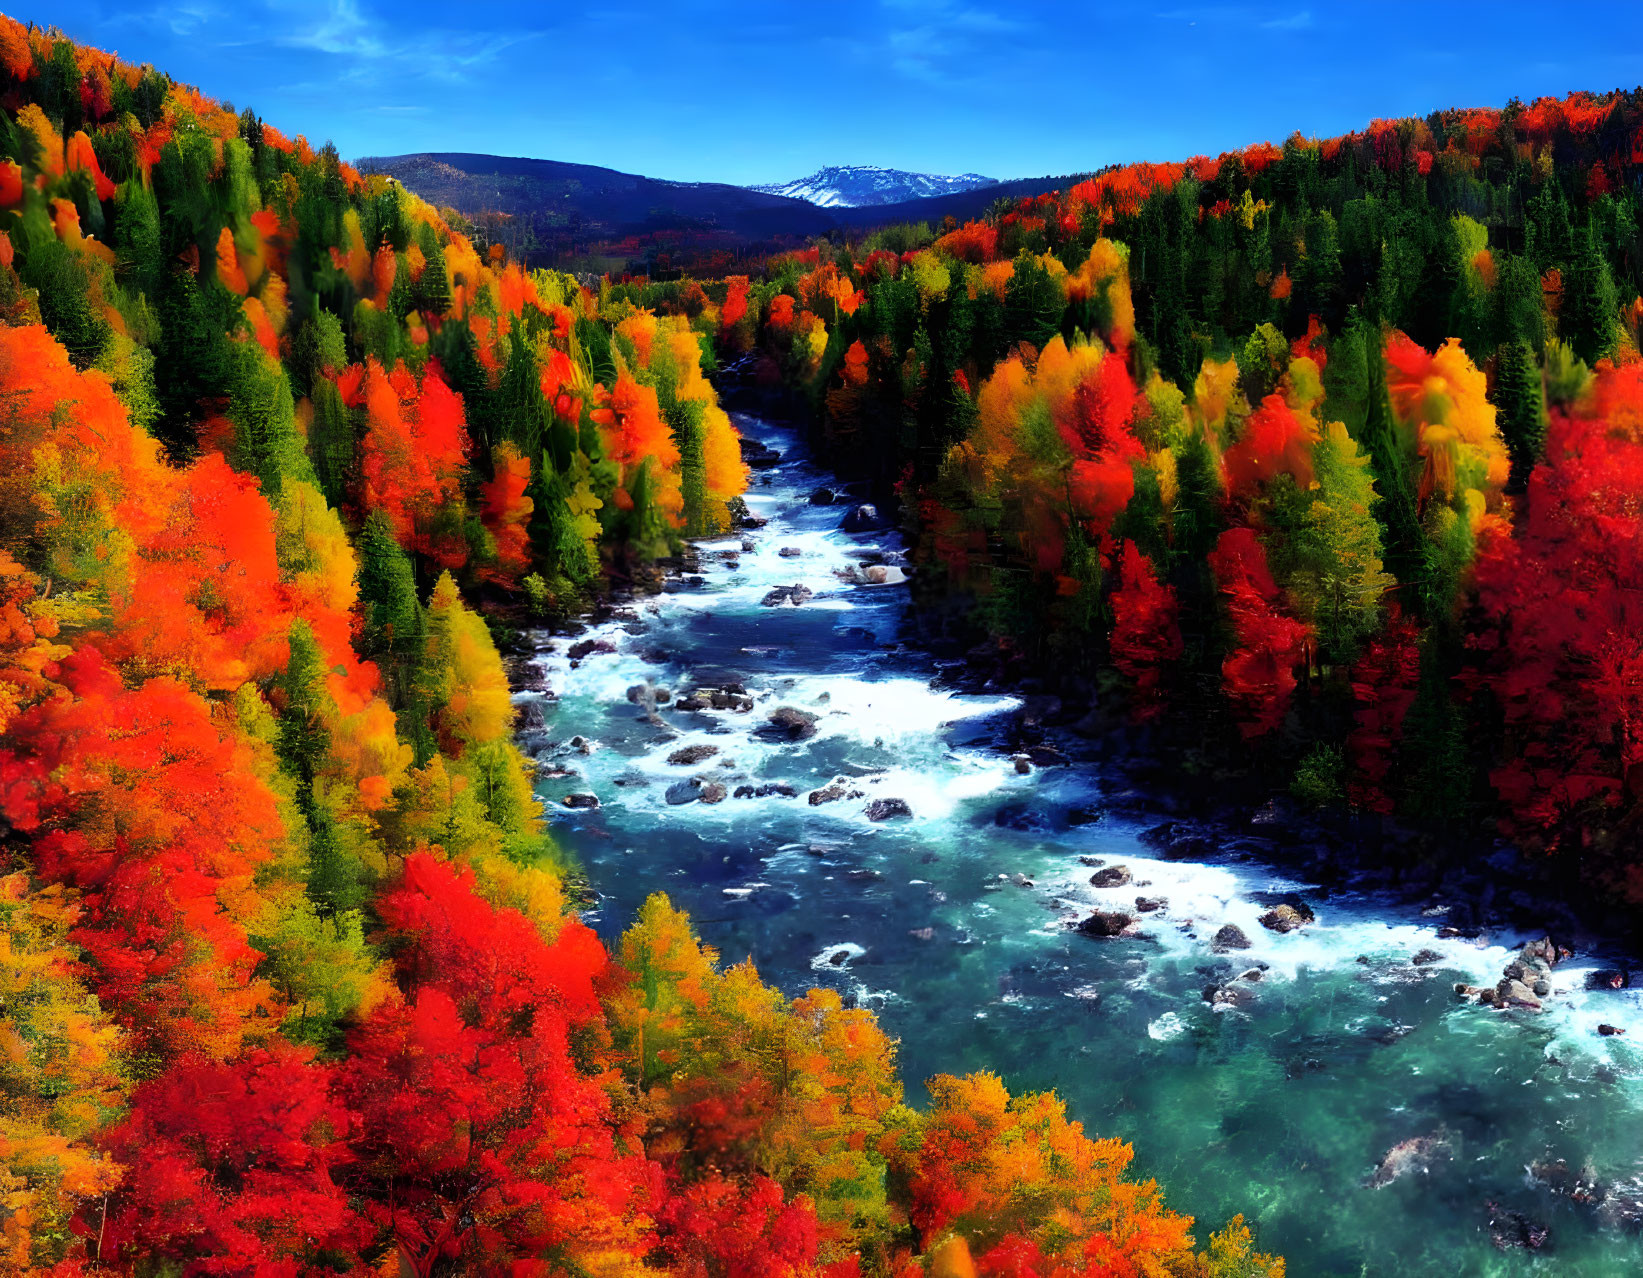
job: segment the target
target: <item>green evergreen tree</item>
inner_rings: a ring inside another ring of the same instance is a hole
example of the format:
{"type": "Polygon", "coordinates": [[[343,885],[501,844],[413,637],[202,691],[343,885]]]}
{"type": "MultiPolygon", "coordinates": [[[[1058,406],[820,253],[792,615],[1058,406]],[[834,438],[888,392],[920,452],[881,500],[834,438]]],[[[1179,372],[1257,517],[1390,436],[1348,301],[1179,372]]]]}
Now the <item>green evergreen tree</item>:
{"type": "Polygon", "coordinates": [[[1534,466],[1540,458],[1545,442],[1547,425],[1541,372],[1533,350],[1527,342],[1520,339],[1503,343],[1498,349],[1492,399],[1498,411],[1498,422],[1511,459],[1510,487],[1514,491],[1522,491],[1534,466]]]}
{"type": "Polygon", "coordinates": [[[1590,366],[1614,353],[1619,337],[1618,304],[1613,279],[1589,229],[1583,228],[1575,233],[1569,266],[1564,277],[1564,290],[1559,316],[1559,336],[1572,347],[1576,356],[1590,366]]]}

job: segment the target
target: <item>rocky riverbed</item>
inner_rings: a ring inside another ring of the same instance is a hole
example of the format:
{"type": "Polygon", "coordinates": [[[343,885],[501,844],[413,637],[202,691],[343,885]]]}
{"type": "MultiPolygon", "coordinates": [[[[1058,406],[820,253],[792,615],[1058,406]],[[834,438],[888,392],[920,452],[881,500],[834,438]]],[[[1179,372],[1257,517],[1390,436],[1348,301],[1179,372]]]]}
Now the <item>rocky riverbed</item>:
{"type": "Polygon", "coordinates": [[[1162,1180],[1174,1205],[1212,1223],[1242,1210],[1297,1275],[1556,1273],[1584,1278],[1642,1271],[1643,1007],[1622,955],[1598,953],[1559,918],[1512,910],[1506,927],[1440,882],[1397,894],[1345,873],[1327,832],[1262,804],[1207,817],[1145,792],[1108,766],[1069,708],[1002,691],[956,691],[949,673],[903,638],[909,566],[868,496],[809,466],[790,432],[743,417],[756,467],[746,527],[692,549],[657,596],[631,601],[575,636],[543,636],[516,698],[558,837],[583,861],[600,901],[590,920],[615,937],[650,891],[666,890],[730,960],[749,956],[790,994],[821,983],[876,1011],[899,1041],[903,1070],[913,1083],[937,1071],[997,1070],[1016,1088],[1055,1087],[1092,1131],[1133,1141],[1140,1171],[1162,1180]]]}

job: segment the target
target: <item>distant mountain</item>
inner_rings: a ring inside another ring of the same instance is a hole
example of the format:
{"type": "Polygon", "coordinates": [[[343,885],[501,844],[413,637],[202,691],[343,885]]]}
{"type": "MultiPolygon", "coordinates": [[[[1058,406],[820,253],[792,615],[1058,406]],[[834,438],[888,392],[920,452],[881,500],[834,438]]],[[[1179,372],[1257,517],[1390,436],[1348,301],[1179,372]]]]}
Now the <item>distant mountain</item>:
{"type": "Polygon", "coordinates": [[[878,206],[952,194],[995,184],[996,179],[973,173],[956,176],[935,175],[874,166],[831,166],[820,169],[812,175],[785,183],[754,185],[746,189],[762,193],[800,199],[823,208],[878,206]]]}
{"type": "Polygon", "coordinates": [[[893,223],[959,221],[982,216],[995,201],[1062,189],[1089,175],[1080,174],[996,181],[976,174],[948,177],[864,167],[834,167],[778,188],[754,188],[715,183],[677,183],[589,165],[468,153],[423,153],[355,160],[360,172],[388,174],[436,206],[454,208],[473,223],[480,242],[504,244],[512,255],[533,263],[596,271],[647,270],[654,275],[687,267],[699,273],[729,273],[739,263],[833,232],[855,232],[893,223]]]}
{"type": "Polygon", "coordinates": [[[361,172],[387,174],[434,205],[453,207],[477,224],[486,240],[506,243],[511,251],[528,258],[558,259],[593,244],[661,237],[687,237],[695,244],[751,245],[824,233],[834,225],[833,217],[805,201],[727,184],[670,182],[598,167],[538,159],[463,153],[423,153],[388,157],[364,157],[354,163],[361,172]]]}

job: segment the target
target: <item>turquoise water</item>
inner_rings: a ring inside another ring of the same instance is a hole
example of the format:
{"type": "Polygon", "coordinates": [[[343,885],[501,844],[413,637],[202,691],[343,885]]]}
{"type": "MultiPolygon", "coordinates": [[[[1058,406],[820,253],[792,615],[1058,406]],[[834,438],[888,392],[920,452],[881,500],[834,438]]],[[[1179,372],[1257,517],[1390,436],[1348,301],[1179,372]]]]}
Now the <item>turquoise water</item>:
{"type": "Polygon", "coordinates": [[[1137,836],[1155,821],[1104,813],[1099,766],[1037,768],[1022,776],[999,746],[1015,701],[934,690],[932,663],[897,639],[907,600],[893,534],[847,536],[837,529],[845,508],[806,503],[820,475],[784,429],[745,417],[740,429],[784,453],[783,465],[756,473],[748,505],[768,526],[701,546],[700,583],[685,582],[582,636],[616,648],[570,660],[571,639],[545,639],[539,660],[549,693],[521,693],[541,719],[523,743],[557,772],[539,785],[560,839],[586,866],[601,903],[589,922],[615,938],[648,893],[664,889],[729,960],[751,955],[765,977],[790,994],[827,984],[875,1011],[895,1037],[912,1098],[931,1073],[993,1069],[1016,1090],[1054,1087],[1091,1132],[1133,1141],[1138,1172],[1164,1182],[1170,1204],[1211,1227],[1242,1211],[1296,1276],[1552,1274],[1578,1278],[1643,1273],[1643,1241],[1617,1221],[1616,1205],[1643,1194],[1643,1006],[1636,991],[1583,991],[1594,955],[1560,965],[1545,1013],[1502,1013],[1457,1002],[1455,981],[1493,984],[1525,936],[1438,940],[1436,920],[1384,901],[1314,892],[1262,861],[1259,839],[1225,844],[1210,861],[1162,860],[1137,836]],[[756,703],[751,711],[641,710],[625,693],[648,680],[674,693],[736,681],[756,703]],[[1530,1180],[1527,1164],[1560,1158],[1613,1187],[1608,1208],[1578,1203],[1530,1180]],[[1166,901],[1136,935],[1096,941],[1067,928],[1092,908],[1132,908],[1137,894],[1166,901]],[[790,784],[798,795],[668,804],[666,788],[692,775],[736,785],[790,784]],[[1273,893],[1298,892],[1318,913],[1314,926],[1278,936],[1256,922],[1273,893]],[[779,705],[816,715],[814,737],[774,741],[756,732],[779,705]],[[1391,1148],[1422,1137],[1430,1154],[1380,1188],[1368,1182],[1391,1148]],[[1204,989],[1260,968],[1240,1007],[1210,1007],[1204,989]],[[1539,1249],[1496,1246],[1490,1229],[1520,1238],[1511,1211],[1550,1231],[1539,1249]],[[1094,889],[1084,857],[1129,867],[1134,883],[1094,889]],[[884,584],[848,584],[835,575],[869,557],[889,560],[884,584]],[[871,799],[901,798],[914,816],[875,825],[862,811],[871,799]],[[1251,949],[1218,956],[1210,938],[1229,921],[1247,933],[1251,949]],[[769,589],[799,583],[815,592],[802,606],[761,607],[769,589]],[[812,807],[804,796],[839,777],[861,796],[812,807]],[[668,764],[668,755],[694,744],[718,749],[694,765],[668,764]],[[567,811],[562,797],[594,793],[598,810],[567,811]],[[1442,959],[1418,968],[1409,959],[1427,947],[1442,959]],[[1598,1037],[1600,1021],[1628,1029],[1626,1036],[1598,1037]]]}

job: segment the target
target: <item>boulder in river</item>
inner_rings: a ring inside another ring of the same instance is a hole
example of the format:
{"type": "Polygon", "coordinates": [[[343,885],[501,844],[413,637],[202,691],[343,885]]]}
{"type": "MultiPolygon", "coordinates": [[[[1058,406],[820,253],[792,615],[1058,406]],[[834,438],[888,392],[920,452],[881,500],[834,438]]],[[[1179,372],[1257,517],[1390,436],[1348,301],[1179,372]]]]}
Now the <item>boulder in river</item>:
{"type": "Polygon", "coordinates": [[[810,495],[808,504],[822,506],[834,504],[836,495],[833,489],[824,486],[816,488],[810,495]]]}
{"type": "Polygon", "coordinates": [[[1100,938],[1120,937],[1135,921],[1132,916],[1118,911],[1094,911],[1086,918],[1076,925],[1076,930],[1082,935],[1100,938]]]}
{"type": "Polygon", "coordinates": [[[1141,836],[1141,841],[1158,850],[1166,859],[1181,860],[1194,860],[1205,859],[1213,855],[1216,847],[1204,831],[1182,821],[1167,821],[1145,831],[1141,836]]]}
{"type": "Polygon", "coordinates": [[[1246,934],[1237,925],[1229,923],[1220,928],[1213,937],[1212,944],[1215,951],[1222,952],[1229,950],[1241,950],[1250,948],[1251,944],[1246,934]]]}
{"type": "Polygon", "coordinates": [[[707,744],[697,744],[679,749],[669,755],[667,761],[670,765],[681,766],[691,766],[719,753],[719,747],[707,744]]]}
{"type": "Polygon", "coordinates": [[[877,822],[900,818],[911,818],[913,814],[909,804],[903,799],[892,797],[874,799],[865,806],[864,812],[870,821],[877,822]]]}
{"type": "Polygon", "coordinates": [[[1627,988],[1629,984],[1629,975],[1627,970],[1616,968],[1594,970],[1588,973],[1585,979],[1584,988],[1589,991],[1618,990],[1627,988]]]}
{"type": "Polygon", "coordinates": [[[1600,1023],[1597,1028],[1597,1033],[1601,1036],[1607,1037],[1623,1035],[1626,1033],[1625,1029],[1620,1027],[1605,1023],[1600,1023]]]}
{"type": "Polygon", "coordinates": [[[1243,1008],[1254,1002],[1254,995],[1246,988],[1233,983],[1229,983],[1222,985],[1212,985],[1205,988],[1202,997],[1213,1008],[1243,1008]]]}
{"type": "Polygon", "coordinates": [[[768,469],[780,463],[782,459],[782,454],[758,441],[744,437],[739,440],[743,461],[752,469],[768,469]]]}
{"type": "Polygon", "coordinates": [[[779,549],[778,555],[783,558],[797,558],[802,556],[803,552],[801,548],[796,546],[784,546],[779,549]]]}
{"type": "Polygon", "coordinates": [[[812,806],[818,806],[830,802],[863,797],[863,792],[851,786],[843,779],[836,779],[828,785],[810,792],[807,802],[812,806]]]}
{"type": "Polygon", "coordinates": [[[807,739],[816,735],[817,715],[789,706],[780,706],[770,714],[766,724],[757,730],[759,736],[795,741],[807,739]]]}
{"type": "Polygon", "coordinates": [[[613,642],[603,639],[586,639],[572,645],[568,650],[568,655],[571,660],[578,661],[595,654],[614,654],[617,650],[613,642]]]}
{"type": "Polygon", "coordinates": [[[572,793],[563,797],[562,802],[566,808],[575,810],[596,809],[600,806],[597,796],[590,793],[572,793]]]}
{"type": "Polygon", "coordinates": [[[883,526],[879,513],[874,505],[865,503],[855,506],[847,514],[839,526],[844,533],[853,534],[873,531],[883,526]]]}
{"type": "Polygon", "coordinates": [[[1406,1175],[1415,1174],[1429,1174],[1434,1166],[1451,1158],[1452,1148],[1447,1129],[1439,1128],[1436,1132],[1402,1141],[1392,1147],[1380,1161],[1365,1183],[1370,1188],[1381,1188],[1406,1175]]]}
{"type": "Polygon", "coordinates": [[[698,796],[699,802],[710,805],[722,802],[727,796],[726,786],[718,782],[707,782],[701,784],[698,796]]]}
{"type": "Polygon", "coordinates": [[[1116,865],[1101,869],[1091,876],[1089,881],[1092,886],[1098,888],[1115,888],[1129,885],[1132,881],[1132,875],[1127,865],[1116,865]]]}
{"type": "Polygon", "coordinates": [[[1549,1231],[1547,1227],[1516,1211],[1503,1208],[1492,1202],[1487,1204],[1490,1214],[1488,1225],[1491,1243],[1499,1250],[1506,1251],[1516,1249],[1537,1250],[1545,1246],[1549,1239],[1549,1231]]]}
{"type": "Polygon", "coordinates": [[[862,580],[867,584],[886,584],[889,580],[889,569],[882,565],[871,565],[861,570],[862,580]]]}
{"type": "Polygon", "coordinates": [[[776,587],[767,592],[761,600],[761,605],[765,607],[774,607],[786,605],[797,606],[801,605],[813,597],[813,592],[808,586],[798,583],[793,585],[776,587]]]}
{"type": "Polygon", "coordinates": [[[666,802],[673,806],[681,806],[697,801],[701,796],[701,782],[694,778],[678,781],[669,786],[665,793],[666,802]]]}
{"type": "Polygon", "coordinates": [[[1527,943],[1504,969],[1501,979],[1493,986],[1478,987],[1461,984],[1455,986],[1457,994],[1470,1001],[1503,1009],[1514,1008],[1538,1011],[1543,1009],[1542,1000],[1551,993],[1551,973],[1553,966],[1570,952],[1559,947],[1547,937],[1527,943]]]}
{"type": "Polygon", "coordinates": [[[1427,948],[1423,948],[1412,957],[1411,963],[1416,966],[1426,966],[1441,962],[1443,957],[1440,952],[1427,948]]]}
{"type": "Polygon", "coordinates": [[[1259,921],[1261,925],[1271,931],[1284,934],[1297,930],[1314,920],[1314,916],[1310,908],[1303,905],[1299,907],[1285,903],[1277,906],[1260,916],[1259,921]]]}
{"type": "Polygon", "coordinates": [[[1155,912],[1163,908],[1166,904],[1165,900],[1139,896],[1135,897],[1135,908],[1138,913],[1148,913],[1155,912]]]}

